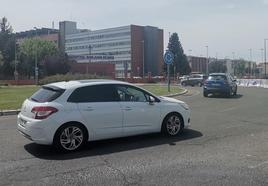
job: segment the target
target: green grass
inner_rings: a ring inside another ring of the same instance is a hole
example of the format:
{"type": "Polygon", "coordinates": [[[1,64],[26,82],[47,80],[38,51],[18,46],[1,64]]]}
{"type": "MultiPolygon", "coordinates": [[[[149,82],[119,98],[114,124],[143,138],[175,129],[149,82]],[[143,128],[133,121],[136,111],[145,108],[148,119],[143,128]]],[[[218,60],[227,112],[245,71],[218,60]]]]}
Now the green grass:
{"type": "MultiPolygon", "coordinates": [[[[20,108],[24,100],[32,95],[35,91],[39,89],[39,87],[35,86],[0,86],[0,110],[16,109],[20,108]]],[[[181,90],[178,86],[171,86],[170,88],[171,92],[168,92],[168,89],[166,85],[143,85],[139,87],[141,87],[151,92],[156,95],[165,95],[178,93],[182,92],[182,88],[181,90]]]]}
{"type": "Polygon", "coordinates": [[[39,89],[39,87],[35,86],[1,86],[0,89],[0,110],[17,109],[18,109],[22,106],[21,105],[26,98],[32,95],[35,91],[39,89]]]}
{"type": "Polygon", "coordinates": [[[168,92],[168,86],[166,85],[141,85],[143,86],[139,86],[142,87],[144,89],[145,89],[149,91],[158,96],[165,95],[180,93],[184,90],[182,89],[177,86],[170,86],[170,92],[168,92]]]}

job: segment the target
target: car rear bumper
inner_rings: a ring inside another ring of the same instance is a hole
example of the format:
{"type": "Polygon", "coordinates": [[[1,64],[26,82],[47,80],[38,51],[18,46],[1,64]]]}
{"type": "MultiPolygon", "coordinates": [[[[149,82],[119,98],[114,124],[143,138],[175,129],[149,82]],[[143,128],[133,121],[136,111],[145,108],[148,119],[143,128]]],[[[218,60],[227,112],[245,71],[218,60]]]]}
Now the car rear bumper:
{"type": "Polygon", "coordinates": [[[215,87],[211,88],[213,87],[204,87],[203,91],[209,94],[210,93],[219,93],[226,94],[230,92],[230,88],[229,87],[227,88],[228,87],[220,88],[222,87],[215,88],[217,87],[213,88],[215,87]]]}
{"type": "Polygon", "coordinates": [[[20,114],[19,113],[17,120],[17,128],[20,133],[21,134],[28,139],[38,144],[50,145],[53,143],[53,139],[47,135],[46,130],[43,124],[43,121],[38,120],[34,120],[30,118],[25,117],[20,114]]]}

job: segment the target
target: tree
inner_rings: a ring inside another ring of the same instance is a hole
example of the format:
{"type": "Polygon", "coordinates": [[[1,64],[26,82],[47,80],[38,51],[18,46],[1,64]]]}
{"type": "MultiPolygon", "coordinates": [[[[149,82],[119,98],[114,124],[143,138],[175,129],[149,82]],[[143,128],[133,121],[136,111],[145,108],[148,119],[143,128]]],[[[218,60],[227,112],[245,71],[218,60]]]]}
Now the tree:
{"type": "Polygon", "coordinates": [[[9,22],[8,24],[8,21],[6,17],[3,17],[1,20],[0,24],[1,32],[4,33],[12,33],[13,30],[10,24],[9,22]]]}
{"type": "MultiPolygon", "coordinates": [[[[174,62],[171,66],[170,64],[170,73],[174,75],[175,72],[175,74],[179,73],[181,75],[186,75],[190,73],[191,71],[186,55],[184,53],[183,48],[179,40],[178,34],[177,33],[173,33],[170,38],[169,41],[168,46],[168,50],[172,52],[174,55],[174,62]]],[[[166,70],[166,66],[165,64],[165,68],[166,70]]]]}
{"type": "Polygon", "coordinates": [[[227,68],[225,64],[222,62],[216,61],[212,61],[214,62],[210,62],[209,65],[209,73],[225,73],[227,72],[227,68]]]}
{"type": "Polygon", "coordinates": [[[14,35],[12,32],[12,28],[9,23],[8,24],[7,18],[3,17],[4,18],[0,19],[0,50],[2,54],[3,59],[3,63],[1,67],[1,72],[5,77],[6,78],[13,76],[13,72],[14,70],[11,64],[14,59],[15,39],[14,35]]]}
{"type": "Polygon", "coordinates": [[[241,59],[239,60],[234,61],[234,67],[235,75],[241,77],[243,77],[245,75],[246,67],[246,61],[245,61],[241,59]]]}
{"type": "Polygon", "coordinates": [[[68,56],[65,54],[58,54],[60,55],[48,56],[41,62],[43,76],[52,75],[60,74],[64,74],[68,73],[70,69],[70,65],[71,61],[69,61],[68,56]]]}
{"type": "Polygon", "coordinates": [[[19,57],[20,61],[19,68],[20,73],[21,73],[28,76],[34,75],[35,61],[36,59],[37,61],[37,66],[47,57],[51,56],[58,55],[59,52],[57,47],[53,42],[44,40],[36,39],[27,39],[20,45],[19,50],[20,48],[19,57]]]}

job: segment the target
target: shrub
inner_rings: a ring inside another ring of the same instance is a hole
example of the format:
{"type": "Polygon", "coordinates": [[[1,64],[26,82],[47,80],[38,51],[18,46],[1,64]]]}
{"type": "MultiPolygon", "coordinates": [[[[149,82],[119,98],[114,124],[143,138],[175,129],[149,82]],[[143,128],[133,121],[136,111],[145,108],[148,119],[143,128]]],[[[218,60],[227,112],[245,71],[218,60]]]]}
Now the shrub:
{"type": "Polygon", "coordinates": [[[108,77],[95,75],[93,74],[73,74],[67,73],[69,74],[62,75],[56,74],[58,75],[48,76],[39,81],[39,84],[43,85],[45,84],[54,83],[52,82],[67,81],[75,80],[92,79],[111,79],[108,77]]]}

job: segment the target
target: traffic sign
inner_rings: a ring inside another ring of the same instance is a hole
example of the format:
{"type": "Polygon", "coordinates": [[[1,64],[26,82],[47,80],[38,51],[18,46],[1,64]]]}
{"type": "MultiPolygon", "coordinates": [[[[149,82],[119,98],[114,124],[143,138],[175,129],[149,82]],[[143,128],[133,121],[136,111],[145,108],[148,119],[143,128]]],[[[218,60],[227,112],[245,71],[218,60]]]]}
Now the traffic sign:
{"type": "Polygon", "coordinates": [[[164,62],[168,65],[172,64],[174,60],[174,54],[170,51],[169,50],[165,52],[167,53],[164,54],[164,62]]]}

